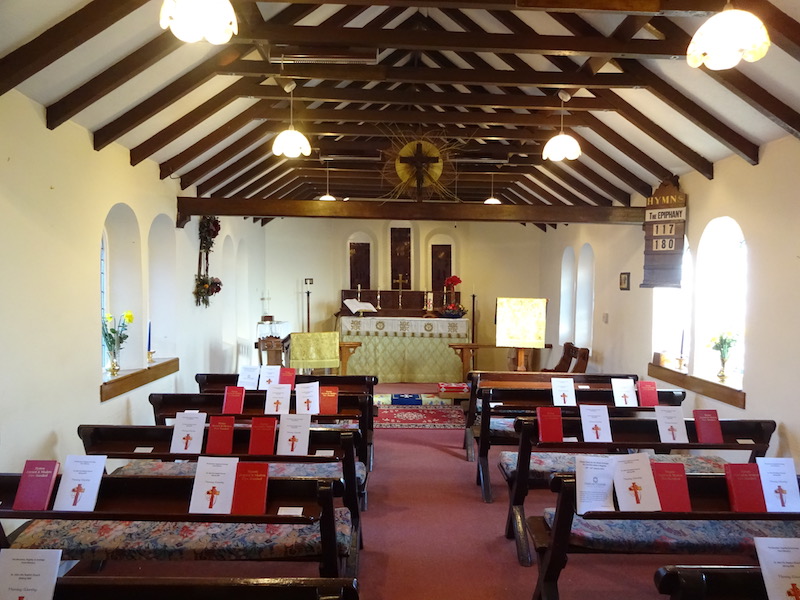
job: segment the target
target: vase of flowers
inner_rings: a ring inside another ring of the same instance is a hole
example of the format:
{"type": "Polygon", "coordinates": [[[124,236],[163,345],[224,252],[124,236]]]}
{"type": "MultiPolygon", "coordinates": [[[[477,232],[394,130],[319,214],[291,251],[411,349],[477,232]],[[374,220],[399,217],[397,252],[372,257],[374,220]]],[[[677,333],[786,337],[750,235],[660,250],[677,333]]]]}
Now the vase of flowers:
{"type": "Polygon", "coordinates": [[[731,332],[726,332],[717,337],[712,338],[711,343],[711,347],[719,352],[721,367],[717,374],[717,376],[720,382],[724,383],[727,377],[725,370],[730,351],[732,347],[736,342],[735,336],[731,332]]]}
{"type": "Polygon", "coordinates": [[[455,286],[463,282],[457,275],[451,275],[444,280],[444,287],[445,285],[443,300],[444,305],[441,312],[442,316],[446,318],[462,318],[467,312],[466,308],[461,304],[456,302],[455,291],[455,286]],[[448,292],[450,296],[450,301],[447,300],[448,292]]]}
{"type": "Polygon", "coordinates": [[[102,337],[108,358],[108,366],[106,370],[112,377],[117,375],[120,370],[119,356],[123,344],[128,337],[126,332],[128,324],[132,323],[134,319],[132,311],[125,311],[115,322],[114,318],[111,314],[107,314],[101,319],[102,337]]]}

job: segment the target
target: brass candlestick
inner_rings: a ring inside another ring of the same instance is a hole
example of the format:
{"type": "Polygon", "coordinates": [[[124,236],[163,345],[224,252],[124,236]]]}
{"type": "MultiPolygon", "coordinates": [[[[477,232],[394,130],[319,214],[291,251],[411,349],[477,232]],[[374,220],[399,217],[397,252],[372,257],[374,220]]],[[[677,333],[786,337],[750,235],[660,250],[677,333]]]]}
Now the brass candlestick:
{"type": "Polygon", "coordinates": [[[156,362],[154,360],[154,357],[155,351],[147,351],[147,362],[148,364],[156,362]]]}

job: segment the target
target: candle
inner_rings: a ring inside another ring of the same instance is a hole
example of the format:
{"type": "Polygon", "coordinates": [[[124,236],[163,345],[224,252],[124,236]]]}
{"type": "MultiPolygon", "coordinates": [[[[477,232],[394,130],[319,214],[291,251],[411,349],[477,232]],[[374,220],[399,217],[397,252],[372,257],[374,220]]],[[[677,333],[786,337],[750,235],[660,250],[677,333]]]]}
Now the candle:
{"type": "Polygon", "coordinates": [[[150,352],[151,350],[151,323],[152,322],[148,321],[148,328],[147,347],[147,351],[150,352]]]}

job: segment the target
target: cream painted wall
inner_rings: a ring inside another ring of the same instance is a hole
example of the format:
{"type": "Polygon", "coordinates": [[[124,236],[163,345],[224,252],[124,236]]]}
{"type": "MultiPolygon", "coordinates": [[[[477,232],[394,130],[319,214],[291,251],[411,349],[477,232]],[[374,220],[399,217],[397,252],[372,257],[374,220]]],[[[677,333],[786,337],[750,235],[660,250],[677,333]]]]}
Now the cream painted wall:
{"type": "MultiPolygon", "coordinates": [[[[177,336],[172,345],[181,362],[181,372],[101,404],[99,399],[102,353],[99,336],[99,246],[108,210],[120,203],[131,208],[137,222],[142,269],[147,271],[150,263],[148,237],[154,220],[167,216],[174,225],[177,184],[171,180],[159,181],[157,166],[150,160],[131,168],[127,150],[114,144],[97,153],[92,147],[90,133],[70,122],[51,132],[44,124],[44,108],[13,90],[0,97],[0,208],[4,232],[0,239],[0,257],[7,289],[0,297],[0,337],[3,341],[0,396],[0,470],[20,471],[26,458],[59,458],[83,451],[75,430],[80,423],[153,423],[147,395],[154,391],[195,391],[194,373],[209,369],[209,357],[220,349],[221,304],[216,297],[209,309],[195,307],[191,292],[197,263],[197,218],[184,229],[174,229],[175,258],[177,277],[173,312],[177,317],[177,336]]],[[[249,271],[259,273],[246,284],[263,286],[264,260],[263,228],[241,219],[225,219],[221,237],[252,238],[247,246],[249,271]]],[[[140,364],[145,351],[147,314],[135,314],[134,333],[123,350],[122,363],[140,364]]],[[[131,305],[147,307],[148,272],[142,272],[143,298],[131,299],[131,305]]],[[[254,330],[259,306],[253,301],[250,314],[241,316],[254,330]]],[[[211,273],[221,270],[221,250],[216,248],[211,258],[211,273]]],[[[159,354],[159,332],[153,331],[154,347],[159,354]]],[[[237,291],[229,286],[222,294],[237,291]]]]}
{"type": "MultiPolygon", "coordinates": [[[[80,422],[149,423],[151,418],[146,398],[151,391],[195,390],[194,373],[211,369],[222,355],[223,297],[213,299],[210,309],[195,308],[191,292],[197,259],[197,219],[175,232],[177,352],[182,364],[180,373],[105,403],[99,403],[101,349],[98,338],[98,247],[108,209],[119,202],[131,207],[138,223],[143,270],[151,264],[147,241],[152,223],[160,216],[174,220],[176,182],[158,179],[157,166],[149,160],[131,168],[126,149],[112,144],[100,152],[93,151],[90,133],[70,122],[51,132],[44,126],[44,109],[13,90],[0,98],[0,206],[5,232],[0,238],[0,250],[7,289],[0,297],[0,331],[4,344],[0,398],[0,469],[19,470],[26,458],[60,458],[81,450],[74,430],[80,422]]],[[[689,196],[689,243],[695,248],[705,225],[714,217],[728,215],[739,221],[748,242],[750,288],[744,389],[749,397],[745,411],[692,395],[686,407],[715,407],[723,417],[770,417],[781,421],[775,455],[800,455],[792,344],[800,335],[794,312],[800,298],[798,237],[794,231],[800,209],[796,200],[800,141],[786,138],[763,147],[761,165],[752,168],[735,157],[717,163],[713,182],[694,174],[682,178],[682,188],[689,196]]],[[[561,258],[564,248],[590,244],[595,254],[595,290],[591,371],[632,371],[644,376],[651,353],[652,291],[637,287],[642,278],[643,231],[639,226],[561,225],[546,232],[517,224],[419,223],[412,224],[418,286],[425,281],[425,243],[445,233],[456,241],[454,264],[467,305],[474,286],[477,296],[478,342],[491,343],[494,337],[494,303],[496,296],[540,296],[550,298],[547,341],[557,345],[558,302],[561,258]],[[619,272],[631,272],[631,291],[618,290],[619,272]]],[[[269,313],[302,329],[305,316],[304,277],[314,277],[311,296],[312,330],[332,329],[341,289],[347,285],[346,241],[359,231],[374,241],[376,283],[388,289],[388,222],[278,219],[263,227],[240,218],[223,219],[222,239],[232,242],[215,248],[211,258],[211,273],[222,273],[224,264],[238,276],[222,292],[236,298],[236,332],[247,332],[261,312],[261,294],[270,295],[269,313]]],[[[504,368],[504,351],[481,353],[478,368],[504,368]]],[[[544,355],[546,366],[554,364],[560,349],[544,355]]],[[[137,327],[143,327],[147,315],[137,315],[137,327]]],[[[142,273],[146,296],[149,274],[142,273]]]]}

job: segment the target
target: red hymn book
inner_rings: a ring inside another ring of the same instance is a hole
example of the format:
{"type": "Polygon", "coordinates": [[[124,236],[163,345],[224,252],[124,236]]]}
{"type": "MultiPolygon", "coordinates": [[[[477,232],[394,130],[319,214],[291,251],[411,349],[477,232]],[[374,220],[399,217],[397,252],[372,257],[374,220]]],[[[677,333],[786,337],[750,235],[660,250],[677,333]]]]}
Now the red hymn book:
{"type": "Polygon", "coordinates": [[[682,463],[660,463],[656,462],[651,464],[655,483],[662,511],[671,512],[691,512],[691,505],[685,468],[682,463]]]}
{"type": "Polygon", "coordinates": [[[563,429],[561,408],[556,406],[541,406],[536,408],[536,413],[538,425],[539,442],[563,442],[563,429]]]}
{"type": "Polygon", "coordinates": [[[59,462],[54,460],[26,460],[12,508],[16,510],[47,510],[59,467],[59,462]]]}
{"type": "Polygon", "coordinates": [[[235,416],[210,416],[210,420],[206,446],[206,454],[232,454],[235,416]]]}
{"type": "Polygon", "coordinates": [[[731,509],[736,512],[766,512],[766,506],[757,463],[726,463],[724,467],[731,509]]]}
{"type": "Polygon", "coordinates": [[[248,515],[258,515],[266,513],[267,486],[268,482],[268,463],[239,461],[237,465],[235,481],[232,501],[231,514],[248,515]]]}
{"type": "Polygon", "coordinates": [[[320,414],[338,414],[338,386],[320,386],[320,407],[319,405],[320,414]]]}
{"type": "Polygon", "coordinates": [[[290,384],[293,391],[295,387],[296,368],[282,367],[281,366],[279,374],[279,384],[290,384]]]}
{"type": "Polygon", "coordinates": [[[248,453],[258,455],[270,455],[274,454],[275,444],[275,435],[277,420],[275,417],[254,417],[252,420],[249,446],[248,453]]]}
{"type": "Polygon", "coordinates": [[[658,406],[658,396],[656,386],[656,382],[652,381],[638,381],[637,386],[639,397],[639,406],[658,406]]]}
{"type": "Polygon", "coordinates": [[[701,443],[723,443],[723,438],[721,428],[716,410],[712,409],[694,409],[693,413],[698,442],[701,443]]]}
{"type": "Polygon", "coordinates": [[[236,386],[226,386],[225,388],[222,412],[225,414],[242,414],[244,402],[245,388],[236,386]]]}

